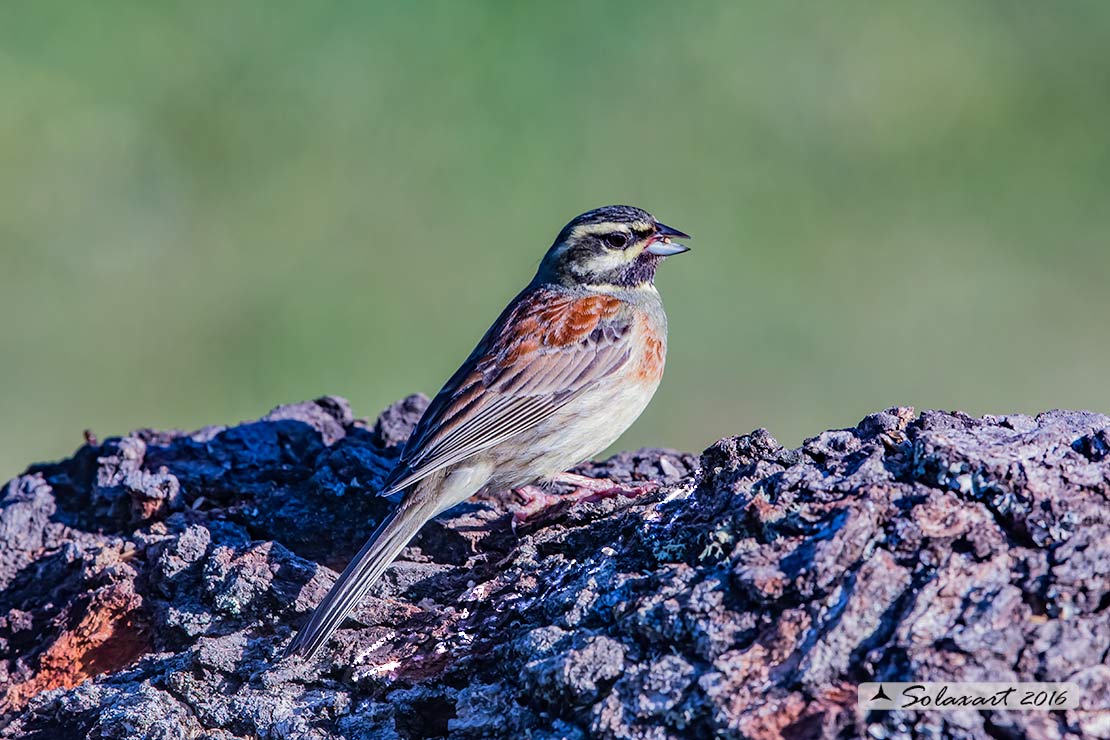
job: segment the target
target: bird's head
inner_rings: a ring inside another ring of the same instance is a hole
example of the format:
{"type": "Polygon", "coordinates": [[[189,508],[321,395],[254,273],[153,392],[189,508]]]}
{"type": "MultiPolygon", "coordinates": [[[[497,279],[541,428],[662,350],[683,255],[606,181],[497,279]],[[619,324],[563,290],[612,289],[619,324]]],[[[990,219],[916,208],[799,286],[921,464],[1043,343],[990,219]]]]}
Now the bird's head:
{"type": "Polygon", "coordinates": [[[656,269],[664,257],[688,251],[689,247],[670,241],[674,238],[690,238],[687,234],[658,222],[647,212],[635,207],[616,205],[595,209],[578,216],[564,227],[543,259],[536,277],[537,281],[562,284],[568,286],[634,288],[652,284],[656,269]]]}

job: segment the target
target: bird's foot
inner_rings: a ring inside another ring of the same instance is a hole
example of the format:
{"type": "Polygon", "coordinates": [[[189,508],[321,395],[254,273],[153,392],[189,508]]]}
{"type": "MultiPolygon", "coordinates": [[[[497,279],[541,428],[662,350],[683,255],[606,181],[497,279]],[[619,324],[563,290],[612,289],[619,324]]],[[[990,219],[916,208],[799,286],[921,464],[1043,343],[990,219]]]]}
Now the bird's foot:
{"type": "Polygon", "coordinates": [[[539,486],[531,485],[512,489],[512,497],[515,504],[511,522],[514,534],[518,525],[530,520],[541,519],[553,509],[564,511],[575,504],[582,502],[595,502],[620,495],[630,498],[656,490],[660,484],[651,482],[635,485],[619,483],[606,479],[597,479],[571,473],[564,473],[553,478],[552,482],[570,486],[572,490],[568,493],[554,494],[548,492],[539,486]]]}
{"type": "Polygon", "coordinates": [[[660,485],[655,482],[647,482],[640,484],[625,484],[606,479],[599,479],[572,473],[563,473],[555,477],[555,482],[575,487],[571,492],[560,497],[562,499],[570,498],[573,502],[584,501],[596,501],[620,495],[630,498],[656,490],[660,485]]]}
{"type": "Polygon", "coordinates": [[[514,508],[512,522],[515,532],[515,526],[556,505],[562,501],[562,497],[549,493],[540,487],[532,485],[512,489],[513,502],[517,504],[514,508]]]}

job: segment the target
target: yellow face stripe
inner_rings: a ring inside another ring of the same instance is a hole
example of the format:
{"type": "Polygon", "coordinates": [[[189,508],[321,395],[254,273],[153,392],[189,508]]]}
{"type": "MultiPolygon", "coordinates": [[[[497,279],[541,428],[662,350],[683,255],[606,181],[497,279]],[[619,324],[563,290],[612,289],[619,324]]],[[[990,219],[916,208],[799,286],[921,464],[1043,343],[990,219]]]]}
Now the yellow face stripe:
{"type": "Polygon", "coordinates": [[[641,221],[631,223],[619,222],[608,222],[585,224],[574,228],[570,235],[570,240],[577,240],[587,236],[597,236],[620,231],[627,233],[631,231],[637,233],[650,232],[653,228],[652,223],[641,221]]]}

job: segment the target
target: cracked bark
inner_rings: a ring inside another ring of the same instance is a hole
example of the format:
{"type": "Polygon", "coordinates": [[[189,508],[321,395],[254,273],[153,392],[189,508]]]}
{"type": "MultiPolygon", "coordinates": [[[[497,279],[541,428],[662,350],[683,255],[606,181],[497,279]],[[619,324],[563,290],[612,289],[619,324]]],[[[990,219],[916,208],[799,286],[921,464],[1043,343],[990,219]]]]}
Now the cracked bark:
{"type": "Polygon", "coordinates": [[[345,401],[333,397],[279,408],[256,422],[189,433],[145,431],[83,447],[68,461],[33,467],[6,485],[0,501],[0,737],[197,738],[483,738],[1110,737],[1110,713],[1084,710],[1060,712],[859,713],[854,685],[865,680],[1042,680],[1080,683],[1087,708],[1110,705],[1110,418],[1085,411],[975,418],[960,414],[892,409],[869,416],[853,429],[827,431],[789,451],[763,430],[719,441],[699,456],[642,449],[579,470],[625,482],[659,481],[659,491],[548,510],[513,532],[505,498],[468,502],[427,525],[315,664],[271,662],[392,503],[374,494],[427,400],[414,396],[394,405],[372,424],[354,419],[345,401]]]}

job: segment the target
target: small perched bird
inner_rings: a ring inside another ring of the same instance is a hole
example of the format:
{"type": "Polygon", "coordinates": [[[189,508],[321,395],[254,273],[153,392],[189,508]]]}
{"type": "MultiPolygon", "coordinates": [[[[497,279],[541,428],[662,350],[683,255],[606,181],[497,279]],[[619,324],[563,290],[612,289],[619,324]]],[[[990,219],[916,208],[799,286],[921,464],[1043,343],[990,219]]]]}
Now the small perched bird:
{"type": "Polygon", "coordinates": [[[582,214],[563,227],[528,286],[514,298],[424,412],[380,495],[408,490],[397,509],[383,521],[284,652],[311,659],[425,522],[482,490],[533,489],[534,484],[559,481],[602,493],[621,490],[621,486],[564,472],[611,445],[643,411],[661,382],[666,352],[667,319],[653,278],[662,259],[689,250],[671,239],[689,236],[661,223],[639,208],[609,205],[582,214]]]}

